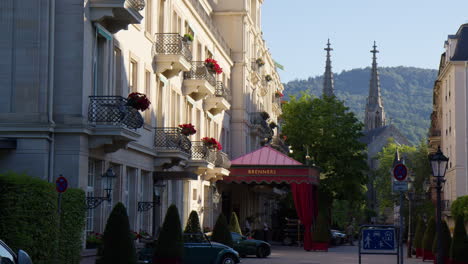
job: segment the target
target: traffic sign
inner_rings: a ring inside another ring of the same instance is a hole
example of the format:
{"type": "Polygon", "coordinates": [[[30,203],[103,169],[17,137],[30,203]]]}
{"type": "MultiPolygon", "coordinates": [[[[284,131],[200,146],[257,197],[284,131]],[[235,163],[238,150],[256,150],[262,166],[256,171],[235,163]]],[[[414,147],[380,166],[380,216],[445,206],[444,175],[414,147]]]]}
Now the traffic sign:
{"type": "Polygon", "coordinates": [[[66,178],[62,176],[61,176],[56,179],[56,188],[57,192],[62,193],[66,191],[68,187],[68,182],[66,178]]]}
{"type": "Polygon", "coordinates": [[[404,192],[408,191],[408,183],[405,181],[399,181],[393,180],[393,192],[404,192]]]}
{"type": "Polygon", "coordinates": [[[396,239],[396,233],[394,228],[382,229],[367,228],[362,230],[361,239],[361,251],[391,251],[393,252],[397,250],[396,242],[395,237],[396,239]]]}
{"type": "Polygon", "coordinates": [[[393,174],[394,178],[398,181],[403,181],[406,179],[408,171],[407,167],[403,164],[400,163],[395,166],[393,170],[393,174]]]}

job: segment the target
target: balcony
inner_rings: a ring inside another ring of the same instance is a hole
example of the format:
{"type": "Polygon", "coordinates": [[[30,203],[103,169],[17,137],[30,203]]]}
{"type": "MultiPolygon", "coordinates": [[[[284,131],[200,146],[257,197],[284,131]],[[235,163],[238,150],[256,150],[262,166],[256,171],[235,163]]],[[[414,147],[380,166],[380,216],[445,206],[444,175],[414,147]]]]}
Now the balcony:
{"type": "Polygon", "coordinates": [[[198,174],[201,174],[205,172],[209,169],[214,169],[214,164],[216,160],[216,151],[209,148],[201,141],[192,141],[191,152],[191,158],[188,162],[188,166],[194,171],[198,174]]]}
{"type": "Polygon", "coordinates": [[[181,133],[181,128],[177,127],[155,127],[154,147],[158,153],[158,160],[156,166],[161,166],[161,164],[166,164],[162,166],[165,166],[177,163],[182,160],[189,160],[191,153],[191,142],[188,137],[181,133]]]}
{"type": "Polygon", "coordinates": [[[225,86],[223,82],[219,81],[216,84],[215,95],[213,96],[208,97],[205,101],[205,111],[209,111],[210,112],[214,115],[221,113],[223,111],[229,110],[231,106],[229,102],[231,98],[230,97],[230,90],[225,86]]]}
{"type": "Polygon", "coordinates": [[[259,91],[259,95],[262,96],[266,96],[268,94],[269,86],[268,82],[266,80],[262,80],[260,83],[259,91]]]}
{"type": "Polygon", "coordinates": [[[229,158],[227,154],[221,151],[216,151],[216,158],[214,162],[215,167],[213,168],[209,168],[206,174],[204,179],[206,180],[210,180],[214,181],[221,180],[224,176],[228,176],[230,173],[229,169],[231,165],[230,159],[229,158]]]}
{"type": "Polygon", "coordinates": [[[210,72],[205,65],[204,61],[193,61],[190,70],[184,73],[184,91],[183,89],[184,95],[189,95],[195,100],[199,100],[209,95],[214,95],[216,85],[216,81],[214,73],[210,72]]]}
{"type": "Polygon", "coordinates": [[[271,146],[272,147],[277,150],[281,152],[286,155],[290,154],[289,153],[289,148],[288,146],[283,139],[278,136],[274,136],[272,139],[271,146]]]}
{"type": "Polygon", "coordinates": [[[113,152],[121,148],[123,148],[131,141],[137,140],[140,136],[135,130],[140,127],[145,123],[139,111],[127,105],[127,99],[120,96],[90,96],[90,101],[88,109],[88,123],[92,132],[89,144],[89,148],[95,148],[104,147],[106,152],[113,152]]]}
{"type": "Polygon", "coordinates": [[[262,80],[262,78],[264,70],[263,71],[264,66],[259,66],[256,61],[257,60],[252,60],[251,65],[251,74],[250,78],[253,84],[256,84],[262,80]]]}
{"type": "Polygon", "coordinates": [[[145,8],[145,0],[90,0],[90,13],[91,21],[98,22],[113,34],[123,29],[127,29],[129,24],[139,24],[144,17],[139,13],[145,8]]]}
{"type": "Polygon", "coordinates": [[[263,139],[267,139],[269,140],[271,139],[273,135],[273,131],[269,126],[267,122],[267,119],[262,118],[262,112],[254,112],[249,114],[250,124],[252,129],[251,132],[252,135],[257,135],[263,139]]]}
{"type": "Polygon", "coordinates": [[[162,73],[165,77],[170,78],[178,74],[182,71],[189,71],[190,69],[192,57],[191,43],[187,41],[184,41],[182,36],[177,33],[159,33],[155,35],[155,42],[152,51],[154,60],[156,64],[156,73],[162,73]]]}
{"type": "Polygon", "coordinates": [[[441,203],[442,212],[449,213],[450,213],[451,209],[451,201],[449,200],[442,200],[441,203]]]}
{"type": "Polygon", "coordinates": [[[277,97],[276,95],[273,95],[272,106],[272,108],[274,112],[278,117],[282,112],[281,97],[277,97]]]}

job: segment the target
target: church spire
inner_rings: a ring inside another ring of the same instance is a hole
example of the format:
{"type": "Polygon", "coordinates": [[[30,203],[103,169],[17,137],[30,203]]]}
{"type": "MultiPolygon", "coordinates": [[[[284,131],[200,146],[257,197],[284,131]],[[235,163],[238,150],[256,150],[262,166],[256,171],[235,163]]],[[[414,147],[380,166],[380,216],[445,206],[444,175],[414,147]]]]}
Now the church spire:
{"type": "Polygon", "coordinates": [[[377,48],[375,41],[374,40],[373,50],[369,51],[373,54],[373,59],[372,63],[370,84],[369,89],[369,95],[367,99],[365,118],[365,130],[367,131],[384,126],[386,125],[385,114],[381,96],[380,87],[379,75],[377,65],[377,59],[376,55],[379,51],[375,48],[377,48]]]}
{"type": "Polygon", "coordinates": [[[329,40],[328,38],[327,46],[324,50],[328,51],[327,52],[326,59],[326,63],[324,76],[323,93],[324,97],[325,95],[330,97],[335,96],[334,91],[334,85],[333,76],[330,56],[331,58],[330,51],[334,50],[329,46],[331,45],[329,40]]]}

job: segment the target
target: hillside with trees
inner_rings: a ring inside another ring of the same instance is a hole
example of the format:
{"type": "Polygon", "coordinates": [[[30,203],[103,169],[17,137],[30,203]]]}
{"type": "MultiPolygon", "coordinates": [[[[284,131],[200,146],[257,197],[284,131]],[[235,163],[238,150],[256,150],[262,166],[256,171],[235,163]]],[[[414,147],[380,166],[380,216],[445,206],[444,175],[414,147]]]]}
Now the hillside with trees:
{"type": "MultiPolygon", "coordinates": [[[[412,143],[416,145],[423,139],[427,137],[427,133],[430,122],[430,114],[432,110],[432,91],[435,80],[437,76],[437,70],[425,69],[400,66],[402,67],[383,67],[379,68],[382,97],[387,119],[387,123],[390,122],[396,126],[412,143]]],[[[365,106],[369,88],[370,72],[370,67],[363,69],[355,69],[334,74],[335,89],[335,93],[339,99],[344,101],[345,105],[349,107],[362,122],[364,116],[365,106]]],[[[294,80],[285,84],[285,90],[286,100],[293,95],[299,96],[302,91],[316,96],[320,96],[322,92],[323,80],[323,76],[311,77],[306,80],[294,80]]]]}

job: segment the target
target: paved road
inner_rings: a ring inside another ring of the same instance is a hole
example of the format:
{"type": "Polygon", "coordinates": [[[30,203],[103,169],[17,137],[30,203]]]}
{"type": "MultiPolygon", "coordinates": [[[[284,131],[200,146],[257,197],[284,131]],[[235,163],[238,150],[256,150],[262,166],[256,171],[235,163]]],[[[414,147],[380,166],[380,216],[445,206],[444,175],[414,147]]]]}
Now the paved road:
{"type": "MultiPolygon", "coordinates": [[[[272,255],[264,259],[260,259],[253,257],[243,258],[241,263],[244,264],[351,264],[358,263],[358,250],[357,246],[342,246],[330,248],[328,252],[305,252],[302,248],[282,246],[273,246],[272,251],[272,255]]],[[[396,264],[397,262],[396,256],[384,255],[362,255],[362,264],[396,264]]],[[[417,263],[421,264],[423,263],[421,259],[407,259],[405,256],[404,264],[413,264],[417,263]]]]}

